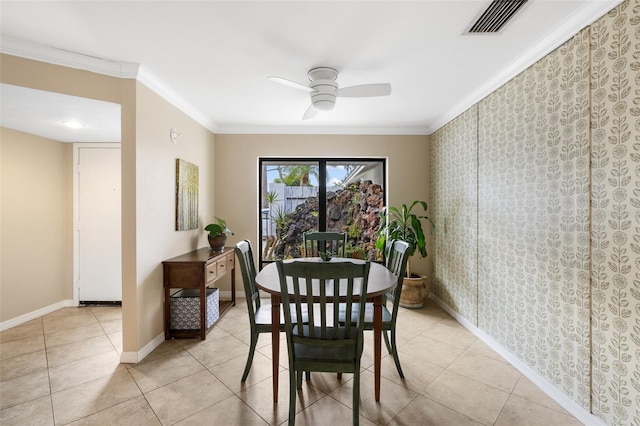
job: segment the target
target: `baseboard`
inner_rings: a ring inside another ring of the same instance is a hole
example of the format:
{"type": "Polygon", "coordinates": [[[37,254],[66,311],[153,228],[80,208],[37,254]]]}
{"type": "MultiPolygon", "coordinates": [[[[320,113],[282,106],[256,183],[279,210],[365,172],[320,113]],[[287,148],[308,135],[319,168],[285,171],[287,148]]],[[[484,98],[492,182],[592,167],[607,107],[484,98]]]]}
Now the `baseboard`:
{"type": "MultiPolygon", "coordinates": [[[[73,300],[64,300],[59,302],[37,310],[20,316],[1,323],[0,324],[0,332],[20,325],[27,322],[41,317],[45,315],[56,311],[63,308],[74,307],[78,307],[73,300]]],[[[138,352],[123,352],[120,357],[120,363],[137,363],[143,359],[156,348],[165,340],[164,331],[155,338],[138,352]]]]}
{"type": "MultiPolygon", "coordinates": [[[[219,298],[222,300],[231,300],[231,296],[232,294],[230,290],[219,290],[219,298]]],[[[240,298],[244,299],[245,297],[244,291],[240,292],[236,291],[236,300],[240,298]]]]}
{"type": "Polygon", "coordinates": [[[45,307],[17,317],[11,319],[4,322],[0,323],[0,331],[6,330],[43,316],[63,308],[72,307],[77,307],[73,300],[64,300],[45,307]]]}
{"type": "Polygon", "coordinates": [[[127,363],[134,364],[139,362],[142,360],[160,345],[165,340],[165,336],[164,331],[146,345],[138,352],[122,352],[120,359],[120,363],[127,363]]]}
{"type": "MultiPolygon", "coordinates": [[[[164,331],[155,338],[138,352],[124,352],[121,354],[120,361],[122,363],[132,363],[134,364],[139,362],[142,360],[160,345],[165,339],[164,331]]],[[[225,291],[220,291],[218,296],[222,299],[231,300],[231,293],[230,289],[225,291]]],[[[239,297],[244,299],[244,292],[236,292],[236,301],[239,297]]]]}
{"type": "Polygon", "coordinates": [[[607,426],[606,423],[589,412],[572,400],[554,384],[550,382],[502,346],[490,336],[453,310],[439,298],[432,293],[429,297],[464,327],[495,351],[521,373],[535,384],[551,398],[580,421],[586,425],[593,426],[607,426]]]}

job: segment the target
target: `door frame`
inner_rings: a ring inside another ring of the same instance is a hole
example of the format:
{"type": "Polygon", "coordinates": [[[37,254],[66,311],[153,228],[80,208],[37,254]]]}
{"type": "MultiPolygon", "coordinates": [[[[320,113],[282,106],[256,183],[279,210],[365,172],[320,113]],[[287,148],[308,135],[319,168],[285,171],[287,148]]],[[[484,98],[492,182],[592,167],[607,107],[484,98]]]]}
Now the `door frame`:
{"type": "Polygon", "coordinates": [[[117,148],[121,149],[122,143],[73,143],[73,224],[72,228],[73,236],[73,292],[73,302],[74,306],[79,306],[78,282],[79,280],[79,234],[78,230],[79,214],[79,185],[78,162],[80,149],[85,148],[117,148]]]}

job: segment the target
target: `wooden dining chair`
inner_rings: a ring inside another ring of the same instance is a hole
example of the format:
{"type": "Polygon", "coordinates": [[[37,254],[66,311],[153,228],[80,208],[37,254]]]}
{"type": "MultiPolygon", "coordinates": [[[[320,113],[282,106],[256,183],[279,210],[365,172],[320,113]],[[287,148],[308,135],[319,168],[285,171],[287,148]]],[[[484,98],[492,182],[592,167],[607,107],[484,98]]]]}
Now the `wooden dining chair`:
{"type": "MultiPolygon", "coordinates": [[[[400,377],[405,378],[401,367],[397,349],[396,332],[396,325],[399,308],[399,304],[406,267],[409,256],[409,244],[403,241],[397,240],[389,242],[389,248],[386,258],[386,266],[392,273],[398,277],[397,285],[390,291],[384,294],[382,304],[382,328],[384,340],[388,351],[393,357],[398,372],[400,377]],[[388,301],[391,301],[391,310],[389,310],[388,301]]],[[[373,330],[374,307],[372,303],[367,303],[365,307],[364,322],[364,330],[373,330]]],[[[340,320],[342,324],[345,320],[344,319],[349,317],[346,312],[346,307],[341,304],[340,309],[340,320]]],[[[358,319],[357,305],[353,307],[351,314],[352,322],[358,319]]]]}
{"type": "MultiPolygon", "coordinates": [[[[246,300],[248,310],[250,325],[250,348],[244,372],[241,381],[245,382],[251,368],[252,363],[259,335],[262,333],[271,333],[271,306],[261,303],[260,295],[255,280],[256,272],[252,247],[247,239],[236,244],[235,248],[235,252],[239,262],[243,280],[246,300]]],[[[284,322],[282,322],[280,329],[284,332],[284,322]]]]}
{"type": "Polygon", "coordinates": [[[345,257],[346,237],[346,233],[330,232],[308,232],[303,234],[303,257],[319,257],[321,253],[331,253],[332,256],[345,257]]]}
{"type": "Polygon", "coordinates": [[[370,262],[315,262],[299,261],[285,262],[278,260],[277,265],[280,281],[282,301],[291,300],[290,304],[284,304],[285,329],[287,340],[290,384],[289,425],[295,425],[296,400],[297,390],[302,388],[302,373],[312,371],[324,372],[353,373],[353,424],[358,425],[359,415],[360,364],[363,346],[363,326],[366,294],[370,262]],[[354,322],[339,324],[339,312],[337,302],[332,296],[336,294],[343,296],[349,316],[351,316],[351,306],[357,305],[360,313],[354,322]],[[306,308],[308,323],[298,320],[306,308]]]}
{"type": "MultiPolygon", "coordinates": [[[[247,240],[244,240],[235,245],[235,252],[240,264],[240,269],[242,274],[250,324],[250,347],[246,364],[241,381],[245,382],[251,368],[259,335],[262,333],[272,333],[271,310],[271,305],[262,303],[257,285],[255,281],[256,271],[251,243],[247,240]]],[[[279,328],[281,332],[284,331],[283,309],[281,305],[280,310],[280,323],[279,328]]],[[[301,317],[303,321],[306,321],[306,310],[301,317]]]]}

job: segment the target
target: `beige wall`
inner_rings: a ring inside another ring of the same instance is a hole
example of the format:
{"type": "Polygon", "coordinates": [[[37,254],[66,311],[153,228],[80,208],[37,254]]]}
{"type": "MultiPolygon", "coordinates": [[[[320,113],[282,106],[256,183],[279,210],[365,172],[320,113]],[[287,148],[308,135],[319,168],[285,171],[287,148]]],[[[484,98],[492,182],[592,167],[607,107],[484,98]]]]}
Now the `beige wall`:
{"type": "Polygon", "coordinates": [[[586,412],[611,425],[640,425],[640,237],[640,110],[640,64],[640,0],[630,0],[616,8],[431,136],[433,197],[436,225],[434,295],[513,356],[514,360],[525,365],[586,412]]]}
{"type": "MultiPolygon", "coordinates": [[[[85,71],[49,64],[2,54],[0,58],[0,81],[3,83],[117,103],[121,105],[122,152],[121,161],[122,182],[134,182],[136,169],[135,142],[135,81],[116,78],[85,71]]],[[[139,342],[137,328],[137,311],[135,307],[136,295],[136,218],[135,185],[123,185],[122,196],[123,309],[123,347],[125,351],[137,351],[139,342]]],[[[1,255],[5,256],[10,248],[4,247],[1,255]]],[[[18,313],[22,316],[31,311],[25,310],[18,313]]],[[[3,282],[4,287],[12,284],[3,282]]],[[[71,277],[68,286],[72,288],[71,277]]],[[[70,209],[69,216],[73,215],[70,209]]]]}
{"type": "MultiPolygon", "coordinates": [[[[126,80],[102,75],[91,72],[54,65],[30,60],[0,53],[0,79],[3,83],[93,99],[97,99],[121,104],[125,107],[129,107],[128,102],[135,101],[126,92],[130,89],[126,80]]],[[[123,140],[127,135],[123,134],[123,140]]]]}
{"type": "MultiPolygon", "coordinates": [[[[215,136],[142,84],[136,84],[136,188],[137,222],[135,231],[137,235],[137,281],[138,348],[142,347],[163,332],[163,309],[162,260],[208,245],[202,224],[214,215],[214,197],[215,177],[213,172],[215,159],[215,136]],[[175,231],[175,208],[176,162],[178,158],[191,162],[199,167],[199,229],[185,231],[175,231]],[[173,144],[169,137],[171,128],[175,128],[180,135],[178,143],[173,144]]],[[[129,184],[123,180],[123,185],[129,184]]]]}
{"type": "MultiPolygon", "coordinates": [[[[88,72],[5,55],[0,56],[0,81],[4,83],[118,103],[121,107],[122,145],[122,250],[123,288],[123,349],[126,359],[133,359],[156,338],[162,335],[163,328],[161,260],[207,245],[202,230],[175,232],[175,159],[181,158],[200,166],[200,219],[212,217],[214,209],[214,135],[135,80],[110,77],[88,72]],[[172,144],[169,137],[170,128],[176,128],[182,136],[177,144],[172,144]]],[[[67,242],[64,250],[55,251],[66,254],[55,265],[62,265],[66,275],[61,290],[56,287],[55,294],[34,304],[28,297],[13,302],[12,310],[6,310],[4,296],[0,320],[4,321],[72,298],[72,280],[71,271],[72,255],[71,242],[67,242]]],[[[10,280],[3,266],[1,288],[2,294],[26,294],[22,282],[41,282],[39,273],[61,275],[55,270],[45,270],[32,267],[18,284],[12,271],[10,280]]],[[[7,177],[17,164],[5,167],[4,161],[12,157],[2,152],[2,227],[9,223],[5,216],[5,208],[15,206],[5,187],[17,179],[7,177]]],[[[71,172],[71,155],[69,150],[68,164],[61,166],[68,175],[66,198],[62,221],[67,228],[63,236],[71,238],[72,209],[71,172]]],[[[6,244],[4,231],[2,237],[2,261],[22,258],[15,244],[6,244]]],[[[39,151],[32,154],[35,167],[28,169],[38,178],[38,168],[48,171],[52,166],[39,151]]],[[[32,206],[21,213],[41,218],[44,211],[38,206],[32,206]]],[[[35,247],[29,256],[42,255],[35,247]]],[[[44,261],[48,263],[51,253],[44,261]]],[[[3,130],[3,152],[5,135],[3,130]]]]}
{"type": "MultiPolygon", "coordinates": [[[[216,146],[216,214],[226,219],[230,228],[235,231],[235,236],[230,236],[228,243],[234,243],[247,238],[255,244],[258,237],[258,157],[372,157],[387,158],[388,201],[390,205],[397,205],[419,199],[429,200],[429,149],[427,136],[377,136],[355,135],[216,135],[216,146]]],[[[417,272],[428,273],[430,268],[430,255],[425,259],[416,258],[412,261],[417,272]]]]}
{"type": "Polygon", "coordinates": [[[1,217],[0,244],[2,248],[0,291],[0,323],[30,312],[73,298],[72,287],[72,158],[71,145],[58,142],[6,128],[0,128],[1,217]]]}

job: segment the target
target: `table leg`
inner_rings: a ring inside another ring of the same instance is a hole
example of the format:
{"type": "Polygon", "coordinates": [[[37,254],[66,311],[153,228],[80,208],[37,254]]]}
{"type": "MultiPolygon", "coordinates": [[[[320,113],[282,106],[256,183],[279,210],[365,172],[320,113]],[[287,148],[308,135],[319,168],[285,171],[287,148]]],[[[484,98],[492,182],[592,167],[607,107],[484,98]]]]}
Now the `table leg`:
{"type": "Polygon", "coordinates": [[[373,323],[374,333],[374,370],[375,392],[375,401],[380,402],[381,362],[381,342],[382,338],[381,334],[382,330],[382,296],[376,296],[374,299],[374,319],[373,323]]]}
{"type": "Polygon", "coordinates": [[[207,331],[206,324],[207,311],[206,294],[206,284],[201,284],[200,289],[200,336],[201,340],[205,340],[207,331]]]}
{"type": "Polygon", "coordinates": [[[272,336],[272,372],[273,394],[273,400],[274,404],[278,402],[278,389],[279,367],[279,351],[280,331],[279,327],[280,321],[280,295],[271,293],[271,304],[272,336]]]}

